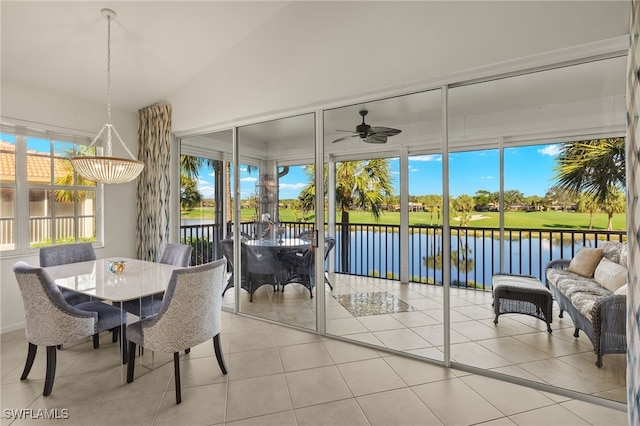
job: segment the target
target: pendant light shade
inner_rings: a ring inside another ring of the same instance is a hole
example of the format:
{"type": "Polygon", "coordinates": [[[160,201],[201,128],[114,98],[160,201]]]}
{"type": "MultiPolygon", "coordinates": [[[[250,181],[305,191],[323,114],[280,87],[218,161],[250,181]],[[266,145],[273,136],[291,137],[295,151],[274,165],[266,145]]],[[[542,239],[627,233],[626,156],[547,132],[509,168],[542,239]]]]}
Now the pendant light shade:
{"type": "Polygon", "coordinates": [[[97,183],[112,184],[126,183],[136,178],[144,168],[144,163],[137,160],[129,150],[115,128],[111,123],[111,98],[110,94],[111,78],[111,50],[110,46],[111,38],[111,21],[116,15],[112,9],[101,9],[101,14],[107,18],[107,107],[108,121],[88,146],[93,146],[101,136],[105,141],[104,156],[75,156],[70,159],[72,166],[76,172],[84,178],[97,183]],[[114,134],[129,155],[131,159],[112,157],[112,138],[114,134]]]}

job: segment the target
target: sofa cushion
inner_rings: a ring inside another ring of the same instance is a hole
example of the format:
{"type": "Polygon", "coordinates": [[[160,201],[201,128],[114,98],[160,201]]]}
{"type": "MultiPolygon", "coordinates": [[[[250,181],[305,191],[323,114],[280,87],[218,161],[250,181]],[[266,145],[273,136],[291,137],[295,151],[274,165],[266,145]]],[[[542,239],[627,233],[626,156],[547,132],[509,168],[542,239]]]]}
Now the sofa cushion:
{"type": "Polygon", "coordinates": [[[600,296],[606,296],[611,294],[612,292],[600,285],[592,279],[588,279],[577,274],[570,272],[567,270],[556,269],[547,271],[547,276],[550,283],[561,293],[571,300],[574,293],[583,292],[600,296]]]}
{"type": "MultiPolygon", "coordinates": [[[[599,243],[599,248],[603,248],[603,257],[615,263],[621,264],[622,259],[622,252],[626,247],[626,243],[615,241],[604,241],[599,243]]],[[[625,258],[626,256],[626,249],[625,251],[625,258]]]]}
{"type": "Polygon", "coordinates": [[[568,267],[569,271],[588,278],[592,278],[595,270],[603,256],[604,250],[600,248],[581,247],[571,261],[568,267]]]}
{"type": "Polygon", "coordinates": [[[617,263],[611,261],[605,257],[603,257],[594,272],[594,280],[612,292],[614,292],[626,283],[627,283],[627,269],[623,266],[617,263]]]}
{"type": "MultiPolygon", "coordinates": [[[[597,301],[612,293],[608,292],[606,295],[605,293],[585,291],[577,291],[572,294],[570,299],[573,306],[593,324],[593,308],[597,301]]],[[[602,287],[599,288],[604,292],[608,291],[602,287]]]]}

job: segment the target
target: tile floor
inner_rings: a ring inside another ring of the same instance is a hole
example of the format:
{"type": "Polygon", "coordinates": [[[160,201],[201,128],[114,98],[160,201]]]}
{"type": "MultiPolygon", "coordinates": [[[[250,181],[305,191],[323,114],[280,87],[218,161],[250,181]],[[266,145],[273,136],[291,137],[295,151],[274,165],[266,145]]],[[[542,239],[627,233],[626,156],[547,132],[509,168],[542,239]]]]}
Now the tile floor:
{"type": "Polygon", "coordinates": [[[261,321],[224,312],[222,335],[223,351],[230,370],[228,375],[221,375],[210,343],[201,344],[181,359],[183,403],[175,405],[172,355],[144,353],[143,365],[136,364],[136,380],[131,384],[122,384],[117,344],[110,343],[109,336],[103,336],[100,350],[93,350],[89,340],[66,346],[58,355],[58,367],[53,392],[48,398],[41,397],[46,357],[39,353],[28,381],[18,380],[24,364],[27,345],[22,330],[3,334],[1,341],[1,399],[3,414],[1,424],[130,425],[420,425],[626,425],[627,418],[624,412],[432,364],[261,321]],[[15,420],[6,415],[6,409],[67,409],[70,417],[65,420],[15,420]]]}
{"type": "MultiPolygon", "coordinates": [[[[558,319],[558,308],[554,307],[552,324],[553,332],[548,335],[544,321],[526,315],[510,314],[500,316],[498,325],[493,324],[492,293],[465,289],[450,289],[451,361],[517,377],[626,403],[626,354],[608,354],[603,357],[603,368],[597,369],[591,343],[584,334],[577,339],[573,337],[574,326],[568,315],[558,319]]],[[[331,278],[333,290],[326,286],[326,333],[441,361],[444,359],[443,310],[444,299],[442,287],[414,283],[404,284],[390,280],[335,274],[331,278]],[[388,313],[379,314],[379,308],[386,308],[388,313]],[[358,303],[358,306],[349,306],[343,302],[358,303]]],[[[244,289],[241,293],[241,311],[264,318],[315,330],[315,298],[310,300],[308,290],[300,285],[286,285],[284,292],[274,293],[270,286],[263,286],[254,295],[252,304],[248,302],[248,294],[244,289]]],[[[233,307],[233,289],[224,296],[227,306],[233,307]]]]}

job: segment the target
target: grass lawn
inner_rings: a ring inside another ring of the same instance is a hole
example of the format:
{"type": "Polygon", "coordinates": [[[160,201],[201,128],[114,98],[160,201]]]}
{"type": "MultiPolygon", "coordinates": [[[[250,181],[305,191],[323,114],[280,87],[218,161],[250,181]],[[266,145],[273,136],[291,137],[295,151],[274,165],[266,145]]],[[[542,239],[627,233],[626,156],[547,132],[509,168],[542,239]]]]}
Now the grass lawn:
{"type": "MultiPolygon", "coordinates": [[[[589,229],[590,214],[586,213],[546,211],[542,212],[522,212],[510,211],[505,213],[505,224],[506,228],[563,229],[589,229]]],[[[367,223],[396,225],[400,223],[400,212],[384,212],[377,222],[370,212],[352,211],[350,217],[350,223],[367,223]]],[[[495,228],[499,227],[499,212],[474,212],[474,219],[469,222],[468,227],[478,227],[495,228]]],[[[409,225],[441,225],[443,221],[434,215],[432,221],[430,212],[410,212],[409,217],[409,225]]],[[[180,216],[184,219],[194,219],[213,220],[213,208],[203,209],[197,208],[187,212],[182,211],[180,216]]],[[[604,213],[596,213],[593,217],[593,229],[602,230],[607,229],[608,216],[604,213]]],[[[623,212],[613,216],[613,230],[626,230],[626,216],[623,212]]],[[[295,218],[293,211],[289,209],[280,209],[280,220],[284,222],[294,222],[295,218]]],[[[251,209],[242,209],[241,218],[242,222],[255,220],[255,211],[251,209]]],[[[451,220],[451,226],[460,226],[459,221],[451,220]]]]}

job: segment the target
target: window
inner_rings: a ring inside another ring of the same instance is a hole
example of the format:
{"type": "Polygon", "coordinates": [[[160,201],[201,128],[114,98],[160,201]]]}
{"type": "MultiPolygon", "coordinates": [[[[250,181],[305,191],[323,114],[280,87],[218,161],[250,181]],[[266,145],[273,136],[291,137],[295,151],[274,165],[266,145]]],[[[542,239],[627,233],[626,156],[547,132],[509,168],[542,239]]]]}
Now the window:
{"type": "Polygon", "coordinates": [[[95,148],[87,146],[90,141],[88,138],[44,132],[33,131],[22,127],[3,126],[0,136],[0,192],[2,203],[0,207],[0,251],[5,252],[13,251],[23,252],[29,249],[58,244],[77,242],[98,242],[99,219],[97,215],[101,189],[93,182],[85,180],[73,171],[69,158],[80,153],[90,155],[95,154],[95,148]]]}

